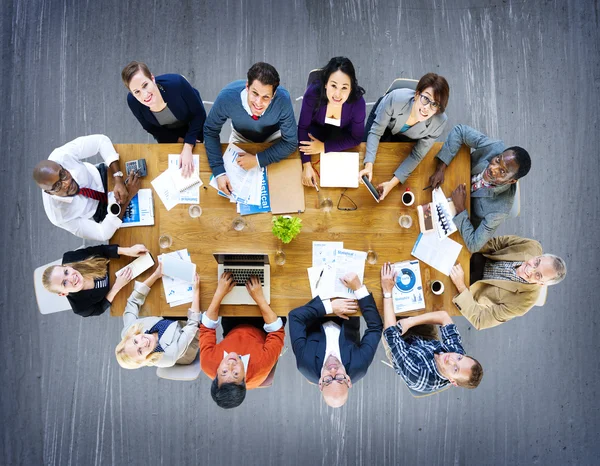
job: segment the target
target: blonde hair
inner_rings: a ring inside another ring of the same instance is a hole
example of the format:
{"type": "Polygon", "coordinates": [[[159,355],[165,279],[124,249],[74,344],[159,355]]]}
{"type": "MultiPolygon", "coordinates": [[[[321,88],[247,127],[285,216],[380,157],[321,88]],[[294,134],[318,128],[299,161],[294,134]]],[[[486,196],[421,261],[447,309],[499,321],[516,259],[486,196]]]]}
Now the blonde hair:
{"type": "Polygon", "coordinates": [[[50,279],[53,272],[56,267],[71,267],[80,273],[84,279],[102,279],[106,276],[109,260],[105,258],[96,256],[93,256],[81,261],[63,264],[62,266],[57,265],[51,266],[45,269],[42,276],[42,284],[47,291],[54,293],[59,293],[59,291],[53,289],[50,279]]]}
{"type": "Polygon", "coordinates": [[[125,353],[125,343],[131,338],[144,332],[144,328],[142,323],[135,323],[130,326],[127,331],[126,334],[115,349],[115,356],[120,366],[126,369],[137,369],[146,366],[154,366],[162,357],[163,353],[155,352],[148,355],[145,360],[141,361],[135,360],[125,353]]]}

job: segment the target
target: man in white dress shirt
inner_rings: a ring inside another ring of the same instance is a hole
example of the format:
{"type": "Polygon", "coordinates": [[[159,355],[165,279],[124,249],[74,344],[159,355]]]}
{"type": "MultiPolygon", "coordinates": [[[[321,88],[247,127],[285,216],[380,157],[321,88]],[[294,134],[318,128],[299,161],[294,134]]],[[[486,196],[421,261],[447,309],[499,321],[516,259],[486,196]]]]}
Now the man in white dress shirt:
{"type": "Polygon", "coordinates": [[[54,150],[47,160],[40,162],[33,171],[33,178],[42,190],[44,208],[49,220],[55,225],[68,231],[81,238],[107,242],[121,225],[126,208],[139,189],[139,179],[136,174],[130,174],[126,188],[119,162],[119,158],[109,138],[104,135],[91,135],[78,138],[54,150]],[[114,196],[121,207],[119,215],[108,212],[107,166],[114,179],[114,196]],[[82,161],[99,153],[105,163],[96,166],[82,161]]]}

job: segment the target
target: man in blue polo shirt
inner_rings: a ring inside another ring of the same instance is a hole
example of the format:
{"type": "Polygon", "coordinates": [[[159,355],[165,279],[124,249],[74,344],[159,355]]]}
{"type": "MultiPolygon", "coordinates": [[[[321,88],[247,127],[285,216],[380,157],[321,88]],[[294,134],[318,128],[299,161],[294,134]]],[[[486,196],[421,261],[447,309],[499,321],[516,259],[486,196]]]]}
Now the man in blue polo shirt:
{"type": "Polygon", "coordinates": [[[274,67],[266,63],[260,62],[253,65],[247,73],[247,81],[241,80],[235,81],[226,86],[219,94],[205,122],[204,129],[205,146],[210,166],[214,175],[217,179],[219,189],[227,194],[231,194],[232,189],[224,167],[220,142],[221,128],[227,119],[231,119],[232,132],[229,143],[252,143],[277,142],[272,146],[257,154],[241,153],[237,163],[243,168],[247,170],[257,166],[264,167],[287,157],[297,149],[297,128],[291,100],[288,91],[279,86],[280,81],[278,73],[274,67]]]}

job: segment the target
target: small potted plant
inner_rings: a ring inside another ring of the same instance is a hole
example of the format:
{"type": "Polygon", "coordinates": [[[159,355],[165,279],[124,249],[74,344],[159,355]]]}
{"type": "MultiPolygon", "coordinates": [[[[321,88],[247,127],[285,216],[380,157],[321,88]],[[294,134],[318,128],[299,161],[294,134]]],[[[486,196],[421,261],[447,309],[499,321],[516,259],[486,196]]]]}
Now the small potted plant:
{"type": "Polygon", "coordinates": [[[274,216],[272,219],[272,231],[275,237],[279,239],[279,242],[275,257],[275,262],[279,265],[283,265],[285,262],[285,254],[283,250],[283,244],[289,244],[298,234],[302,227],[302,220],[296,217],[286,216],[274,216]]]}

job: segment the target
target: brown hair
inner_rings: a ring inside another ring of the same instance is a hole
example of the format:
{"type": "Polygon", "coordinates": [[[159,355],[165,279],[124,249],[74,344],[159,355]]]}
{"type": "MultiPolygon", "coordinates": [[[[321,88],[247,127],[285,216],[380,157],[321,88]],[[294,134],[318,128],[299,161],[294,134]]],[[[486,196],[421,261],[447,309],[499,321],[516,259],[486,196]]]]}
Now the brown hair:
{"type": "Polygon", "coordinates": [[[445,78],[435,73],[428,73],[422,76],[417,85],[416,90],[421,95],[425,89],[429,87],[433,87],[433,96],[435,100],[439,105],[439,113],[444,113],[448,103],[449,97],[449,85],[445,78]]]}
{"type": "Polygon", "coordinates": [[[123,69],[121,73],[121,77],[125,86],[129,91],[129,84],[135,74],[141,71],[147,79],[152,79],[152,75],[148,67],[144,62],[133,61],[126,65],[123,69]]]}
{"type": "Polygon", "coordinates": [[[458,380],[456,381],[457,385],[464,388],[473,389],[477,387],[480,383],[483,376],[483,369],[480,363],[475,359],[469,356],[464,357],[468,357],[475,362],[471,368],[471,374],[468,380],[459,382],[458,380]]]}
{"type": "Polygon", "coordinates": [[[80,273],[84,279],[102,279],[106,276],[108,267],[109,259],[96,256],[92,256],[84,260],[77,262],[67,263],[60,266],[57,265],[51,266],[45,269],[42,275],[42,283],[45,289],[53,293],[60,293],[53,289],[50,280],[51,275],[56,267],[71,267],[80,273]]]}
{"type": "Polygon", "coordinates": [[[136,361],[127,355],[124,348],[127,341],[135,336],[143,333],[143,324],[139,322],[131,325],[127,330],[126,334],[116,347],[115,350],[115,356],[120,366],[126,369],[137,369],[144,366],[154,366],[162,357],[164,353],[157,352],[148,354],[144,361],[136,361]]]}

